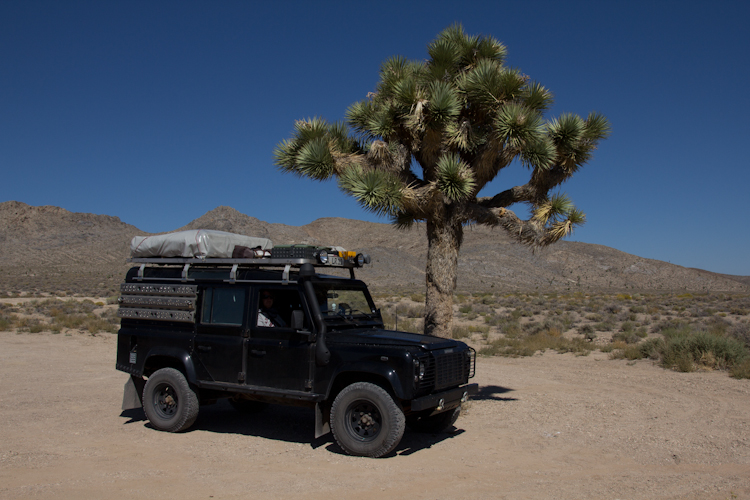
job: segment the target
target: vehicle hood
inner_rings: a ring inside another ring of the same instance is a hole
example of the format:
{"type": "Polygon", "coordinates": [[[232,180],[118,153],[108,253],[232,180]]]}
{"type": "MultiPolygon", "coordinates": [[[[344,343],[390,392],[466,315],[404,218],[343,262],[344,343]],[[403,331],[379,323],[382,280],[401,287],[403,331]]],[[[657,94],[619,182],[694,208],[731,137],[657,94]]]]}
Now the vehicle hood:
{"type": "Polygon", "coordinates": [[[328,344],[357,344],[399,346],[419,346],[427,350],[443,349],[456,346],[460,343],[454,340],[427,335],[396,331],[379,329],[355,329],[357,330],[337,331],[328,332],[326,340],[328,344]]]}

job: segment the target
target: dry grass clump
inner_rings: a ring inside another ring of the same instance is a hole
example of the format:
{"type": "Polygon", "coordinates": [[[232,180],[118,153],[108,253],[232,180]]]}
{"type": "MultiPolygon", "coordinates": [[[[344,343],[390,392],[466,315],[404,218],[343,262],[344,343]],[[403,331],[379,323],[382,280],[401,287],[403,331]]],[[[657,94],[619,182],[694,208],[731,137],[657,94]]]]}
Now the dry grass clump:
{"type": "Polygon", "coordinates": [[[72,299],[64,301],[54,298],[39,299],[15,305],[1,304],[0,313],[0,330],[15,330],[19,332],[39,333],[45,331],[60,333],[65,330],[75,330],[84,331],[94,334],[102,332],[115,333],[119,326],[119,320],[114,309],[103,309],[104,301],[96,303],[90,300],[84,300],[80,301],[72,299]]]}

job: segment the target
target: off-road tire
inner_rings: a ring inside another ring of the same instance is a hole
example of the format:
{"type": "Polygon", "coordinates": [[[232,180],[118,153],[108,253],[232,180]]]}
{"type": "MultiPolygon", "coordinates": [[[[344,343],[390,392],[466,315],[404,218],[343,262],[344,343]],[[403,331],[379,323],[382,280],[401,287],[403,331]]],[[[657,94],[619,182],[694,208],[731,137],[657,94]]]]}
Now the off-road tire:
{"type": "Polygon", "coordinates": [[[425,433],[439,433],[448,429],[454,425],[460,414],[461,410],[461,406],[432,416],[422,416],[418,414],[409,415],[406,419],[407,426],[413,431],[425,433]]]}
{"type": "Polygon", "coordinates": [[[159,430],[169,432],[180,432],[190,427],[195,421],[198,415],[199,407],[199,400],[182,373],[174,368],[162,368],[151,375],[146,382],[143,395],[143,408],[152,426],[159,430]]]}
{"type": "Polygon", "coordinates": [[[345,452],[351,455],[378,458],[390,453],[399,443],[403,435],[405,427],[405,418],[403,412],[386,390],[374,384],[366,382],[358,382],[345,387],[336,397],[331,408],[330,424],[332,432],[337,443],[345,452]]]}

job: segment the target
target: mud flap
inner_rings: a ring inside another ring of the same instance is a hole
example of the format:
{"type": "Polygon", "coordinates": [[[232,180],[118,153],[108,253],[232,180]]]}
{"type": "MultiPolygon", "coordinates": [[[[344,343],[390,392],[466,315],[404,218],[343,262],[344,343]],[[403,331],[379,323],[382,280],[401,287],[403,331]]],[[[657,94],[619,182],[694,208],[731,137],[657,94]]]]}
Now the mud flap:
{"type": "Polygon", "coordinates": [[[145,384],[145,380],[140,377],[130,376],[124,387],[122,407],[123,411],[142,407],[142,395],[145,384]]]}
{"type": "Polygon", "coordinates": [[[330,408],[326,404],[316,403],[315,408],[315,437],[316,439],[322,436],[331,432],[330,425],[330,408]]]}

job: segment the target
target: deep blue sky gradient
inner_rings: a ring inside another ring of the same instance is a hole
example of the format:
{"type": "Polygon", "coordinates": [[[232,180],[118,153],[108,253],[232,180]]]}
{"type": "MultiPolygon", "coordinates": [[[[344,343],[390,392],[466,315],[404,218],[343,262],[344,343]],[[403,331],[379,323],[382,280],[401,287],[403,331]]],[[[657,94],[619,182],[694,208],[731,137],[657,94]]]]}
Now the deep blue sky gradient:
{"type": "MultiPolygon", "coordinates": [[[[172,1],[6,1],[0,2],[0,201],[17,200],[32,205],[56,205],[71,211],[114,215],[146,232],[172,231],[222,204],[268,222],[303,225],[321,217],[337,216],[382,222],[339,191],[334,181],[320,183],[277,172],[271,156],[277,143],[290,136],[295,119],[320,116],[332,121],[343,119],[346,108],[375,88],[380,63],[392,55],[425,60],[427,43],[448,25],[460,21],[468,33],[493,35],[508,47],[508,62],[552,90],[557,98],[549,118],[568,111],[584,115],[595,109],[611,120],[613,135],[601,144],[592,161],[562,188],[589,217],[570,239],[609,246],[632,254],[723,273],[750,275],[750,232],[743,222],[750,182],[748,158],[750,95],[750,3],[738,1],[690,2],[429,1],[329,2],[172,1]]],[[[524,181],[526,172],[518,165],[501,175],[483,194],[490,195],[524,181]]]]}

